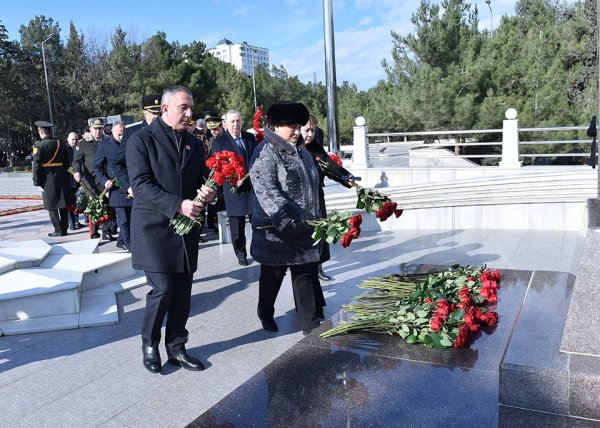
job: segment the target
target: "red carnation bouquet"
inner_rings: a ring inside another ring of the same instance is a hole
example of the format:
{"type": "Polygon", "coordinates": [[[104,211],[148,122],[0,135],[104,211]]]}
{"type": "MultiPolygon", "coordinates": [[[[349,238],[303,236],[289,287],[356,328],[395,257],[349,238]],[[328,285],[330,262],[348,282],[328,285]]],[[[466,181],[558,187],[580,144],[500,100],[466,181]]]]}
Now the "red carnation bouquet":
{"type": "MultiPolygon", "coordinates": [[[[111,216],[107,209],[107,203],[105,196],[108,190],[106,188],[97,196],[95,196],[94,192],[84,178],[82,178],[79,183],[84,192],[87,197],[87,201],[85,207],[82,212],[90,218],[92,223],[96,223],[100,224],[109,220],[111,216]]],[[[71,167],[67,171],[74,176],[75,170],[71,167]]],[[[113,178],[111,181],[115,182],[117,178],[113,178]]],[[[77,211],[76,206],[75,207],[75,211],[77,211]]]]}
{"type": "Polygon", "coordinates": [[[310,221],[307,222],[314,227],[314,231],[312,237],[316,246],[322,239],[331,244],[336,244],[339,240],[344,248],[348,247],[353,240],[359,237],[361,231],[360,226],[362,223],[362,218],[361,214],[352,215],[350,212],[339,212],[334,209],[328,218],[310,221]]]}
{"type": "MultiPolygon", "coordinates": [[[[204,185],[215,189],[219,186],[222,186],[225,182],[229,182],[232,186],[231,192],[235,192],[235,187],[239,180],[244,180],[247,176],[244,165],[244,159],[239,155],[234,152],[225,150],[216,153],[206,161],[206,165],[211,171],[204,185]]],[[[190,218],[179,214],[169,222],[175,229],[176,234],[184,236],[190,232],[194,225],[201,225],[204,220],[203,211],[200,216],[193,220],[190,218]]],[[[204,201],[203,197],[197,196],[194,200],[195,202],[204,201]]]]}
{"type": "Polygon", "coordinates": [[[369,278],[358,287],[372,291],[353,298],[354,303],[344,306],[345,312],[354,314],[351,321],[340,321],[339,325],[320,335],[327,337],[355,332],[373,332],[397,335],[411,344],[419,343],[430,348],[467,348],[471,342],[481,335],[482,330],[488,332],[497,325],[499,317],[493,305],[497,303],[497,293],[502,277],[499,271],[486,268],[455,265],[445,271],[431,274],[387,275],[380,278],[369,278]]]}

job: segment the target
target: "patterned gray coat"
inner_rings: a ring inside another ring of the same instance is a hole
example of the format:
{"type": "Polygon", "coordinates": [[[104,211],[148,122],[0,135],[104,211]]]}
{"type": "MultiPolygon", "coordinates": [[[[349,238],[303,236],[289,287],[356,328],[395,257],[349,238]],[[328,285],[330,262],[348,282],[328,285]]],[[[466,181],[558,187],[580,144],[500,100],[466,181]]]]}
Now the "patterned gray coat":
{"type": "Polygon", "coordinates": [[[296,265],[319,261],[320,247],[313,244],[311,227],[307,227],[305,221],[320,218],[320,210],[318,193],[319,183],[319,174],[314,161],[300,140],[298,144],[293,145],[283,139],[269,129],[265,129],[265,139],[254,152],[250,165],[250,174],[255,194],[255,201],[252,222],[252,241],[250,251],[253,258],[259,263],[272,266],[296,265]],[[265,229],[256,229],[261,226],[273,226],[265,229]]]}

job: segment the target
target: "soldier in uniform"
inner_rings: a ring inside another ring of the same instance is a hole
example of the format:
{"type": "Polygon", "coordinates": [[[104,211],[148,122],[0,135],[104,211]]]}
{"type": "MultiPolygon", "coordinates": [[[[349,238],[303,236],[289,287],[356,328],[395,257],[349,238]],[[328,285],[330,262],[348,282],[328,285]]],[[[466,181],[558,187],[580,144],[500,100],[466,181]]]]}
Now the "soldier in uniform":
{"type": "Polygon", "coordinates": [[[68,154],[66,145],[53,138],[52,131],[53,124],[45,121],[36,121],[35,124],[38,128],[38,133],[41,140],[36,143],[33,148],[33,185],[42,187],[44,207],[49,212],[49,216],[54,228],[54,232],[48,233],[49,237],[67,236],[68,222],[67,206],[75,203],[70,186],[68,168],[70,167],[68,154]]]}
{"type": "MultiPolygon", "coordinates": [[[[81,179],[85,180],[91,189],[97,196],[104,190],[104,184],[97,179],[94,172],[96,155],[99,143],[106,138],[103,134],[104,119],[100,117],[89,119],[90,130],[93,138],[91,141],[82,141],[76,147],[76,152],[72,164],[73,168],[75,172],[74,176],[75,180],[79,183],[81,179]]],[[[111,241],[115,239],[111,236],[111,225],[109,221],[101,224],[102,232],[103,230],[102,239],[111,241]]],[[[94,232],[91,237],[94,238],[100,238],[98,231],[98,225],[95,225],[94,232]]]]}
{"type": "Polygon", "coordinates": [[[123,137],[124,142],[127,139],[136,132],[144,127],[149,126],[154,120],[160,116],[161,110],[161,94],[149,94],[142,97],[142,105],[144,117],[143,121],[139,122],[125,128],[125,133],[123,137]]]}

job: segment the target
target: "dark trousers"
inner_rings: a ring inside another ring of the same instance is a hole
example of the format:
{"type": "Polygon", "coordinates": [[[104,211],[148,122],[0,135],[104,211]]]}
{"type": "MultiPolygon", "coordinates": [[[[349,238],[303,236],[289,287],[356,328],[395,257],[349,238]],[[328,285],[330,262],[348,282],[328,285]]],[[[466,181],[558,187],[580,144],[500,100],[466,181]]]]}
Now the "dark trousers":
{"type": "Polygon", "coordinates": [[[185,345],[188,339],[188,332],[185,327],[189,316],[192,284],[193,275],[187,272],[180,273],[145,272],[148,283],[153,289],[146,296],[146,307],[142,327],[142,346],[158,346],[161,338],[161,326],[166,315],[167,320],[166,325],[165,346],[169,355],[173,355],[185,351],[185,345]]]}
{"type": "Polygon", "coordinates": [[[130,231],[131,207],[115,207],[117,225],[119,229],[118,236],[118,242],[122,242],[127,248],[131,248],[130,243],[130,231]]]}
{"type": "Polygon", "coordinates": [[[60,233],[65,234],[67,233],[68,225],[68,217],[67,208],[61,208],[63,209],[52,210],[48,210],[50,219],[56,233],[60,233]]]}
{"type": "MultiPolygon", "coordinates": [[[[245,225],[245,220],[246,216],[228,216],[231,239],[235,254],[238,260],[245,259],[247,256],[246,244],[245,225]]],[[[248,215],[249,221],[251,221],[252,216],[248,215]]]]}
{"type": "Polygon", "coordinates": [[[303,330],[309,330],[317,327],[320,323],[315,314],[315,304],[314,281],[318,267],[317,263],[306,263],[308,264],[285,266],[273,266],[261,265],[261,271],[259,281],[259,297],[258,308],[261,319],[266,320],[273,320],[274,312],[274,305],[283,280],[289,266],[291,273],[292,285],[294,297],[300,318],[303,330]]]}

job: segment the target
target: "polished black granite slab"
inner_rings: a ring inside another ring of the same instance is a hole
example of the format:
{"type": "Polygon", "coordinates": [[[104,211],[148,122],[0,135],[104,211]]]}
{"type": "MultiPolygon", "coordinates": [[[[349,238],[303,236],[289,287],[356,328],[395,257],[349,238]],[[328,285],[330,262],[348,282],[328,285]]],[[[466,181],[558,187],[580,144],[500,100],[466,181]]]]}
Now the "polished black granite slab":
{"type": "Polygon", "coordinates": [[[471,345],[470,349],[456,349],[437,350],[408,344],[398,338],[379,334],[355,334],[323,339],[317,336],[337,322],[343,313],[326,322],[194,421],[189,427],[345,427],[349,426],[422,427],[454,426],[467,427],[489,427],[498,425],[498,413],[499,366],[524,300],[532,272],[504,270],[498,297],[499,325],[482,333],[471,345]]]}

